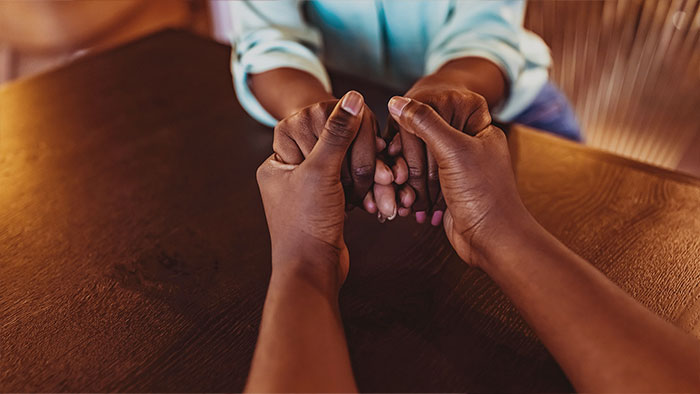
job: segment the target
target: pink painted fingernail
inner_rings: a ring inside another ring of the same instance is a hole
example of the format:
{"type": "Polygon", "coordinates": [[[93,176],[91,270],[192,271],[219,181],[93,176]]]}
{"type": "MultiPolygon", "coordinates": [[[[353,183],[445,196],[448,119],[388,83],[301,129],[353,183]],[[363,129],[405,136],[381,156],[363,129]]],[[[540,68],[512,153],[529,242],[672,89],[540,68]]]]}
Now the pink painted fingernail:
{"type": "Polygon", "coordinates": [[[359,114],[363,104],[363,97],[358,92],[354,91],[350,91],[345,94],[341,100],[341,108],[355,116],[359,114]]]}
{"type": "Polygon", "coordinates": [[[395,96],[388,102],[388,108],[390,112],[393,116],[400,117],[401,114],[406,105],[411,101],[404,97],[399,96],[395,96]]]}
{"type": "Polygon", "coordinates": [[[439,226],[442,221],[443,215],[443,211],[438,210],[434,212],[431,221],[431,225],[435,226],[439,226]]]}
{"type": "Polygon", "coordinates": [[[425,223],[426,219],[427,219],[427,215],[425,211],[418,211],[415,213],[416,221],[420,224],[425,223]]]}

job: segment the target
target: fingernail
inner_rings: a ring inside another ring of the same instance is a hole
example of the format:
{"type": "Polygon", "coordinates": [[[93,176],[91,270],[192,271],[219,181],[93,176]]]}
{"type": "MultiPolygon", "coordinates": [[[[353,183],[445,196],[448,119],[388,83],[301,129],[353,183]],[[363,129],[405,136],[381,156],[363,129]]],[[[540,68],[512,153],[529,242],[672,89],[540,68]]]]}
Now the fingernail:
{"type": "Polygon", "coordinates": [[[402,217],[406,217],[407,216],[410,214],[410,209],[408,208],[402,207],[398,209],[398,215],[402,217]]]}
{"type": "Polygon", "coordinates": [[[391,114],[397,117],[399,117],[405,107],[410,101],[409,99],[399,96],[395,96],[389,101],[388,108],[391,114]]]}
{"type": "Polygon", "coordinates": [[[431,225],[434,226],[439,226],[442,220],[443,216],[443,211],[438,210],[434,212],[431,221],[431,225]]]}
{"type": "Polygon", "coordinates": [[[341,108],[355,116],[359,114],[363,104],[363,99],[362,95],[355,91],[350,91],[345,94],[341,100],[341,108]]]}
{"type": "Polygon", "coordinates": [[[397,208],[395,205],[393,211],[392,215],[387,218],[390,222],[391,221],[395,219],[397,215],[397,208]]]}
{"type": "Polygon", "coordinates": [[[416,221],[421,224],[425,222],[427,218],[427,215],[425,211],[418,211],[415,213],[416,221]]]}
{"type": "Polygon", "coordinates": [[[384,223],[385,221],[385,219],[379,211],[377,214],[378,221],[381,223],[384,223]]]}

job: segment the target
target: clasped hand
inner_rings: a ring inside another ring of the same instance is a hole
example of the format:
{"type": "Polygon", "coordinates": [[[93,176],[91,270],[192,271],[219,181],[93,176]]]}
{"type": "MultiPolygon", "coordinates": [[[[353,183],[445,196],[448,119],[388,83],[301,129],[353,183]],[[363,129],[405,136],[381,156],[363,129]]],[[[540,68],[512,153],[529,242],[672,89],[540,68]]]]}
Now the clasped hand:
{"type": "MultiPolygon", "coordinates": [[[[373,195],[381,211],[383,195],[377,194],[377,185],[395,188],[391,183],[401,183],[419,175],[394,164],[393,172],[375,156],[385,148],[376,138],[376,122],[358,92],[350,91],[339,102],[304,110],[279,123],[275,131],[274,154],[259,167],[257,175],[272,241],[273,270],[302,271],[302,275],[318,283],[331,284],[332,290],[338,288],[346,277],[349,265],[348,251],[343,239],[343,228],[346,205],[362,200],[365,209],[371,212],[373,195]],[[372,140],[371,154],[358,148],[372,140]],[[313,136],[299,131],[301,127],[313,130],[313,136]],[[354,163],[360,170],[349,170],[354,163]],[[337,266],[328,261],[340,261],[337,266]],[[366,176],[373,173],[373,180],[366,176]]],[[[495,234],[519,219],[527,220],[527,213],[517,193],[506,140],[501,130],[489,125],[483,116],[474,127],[483,126],[481,130],[474,130],[473,136],[451,126],[430,105],[404,97],[394,97],[389,103],[388,108],[404,149],[409,141],[419,141],[427,147],[427,163],[434,162],[434,174],[441,189],[428,202],[444,201],[444,228],[451,243],[461,258],[472,265],[479,266],[486,260],[485,255],[495,234]]],[[[414,190],[410,183],[398,189],[400,208],[409,208],[416,195],[400,190],[414,190]]],[[[460,115],[468,126],[470,116],[460,115]]]]}

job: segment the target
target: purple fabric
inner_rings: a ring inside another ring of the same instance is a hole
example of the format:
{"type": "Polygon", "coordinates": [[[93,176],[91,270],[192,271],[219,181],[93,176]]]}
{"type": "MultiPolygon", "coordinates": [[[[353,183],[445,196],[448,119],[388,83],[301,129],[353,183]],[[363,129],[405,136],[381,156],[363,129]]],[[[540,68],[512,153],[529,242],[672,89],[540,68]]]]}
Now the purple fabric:
{"type": "Polygon", "coordinates": [[[514,118],[512,122],[522,124],[552,133],[574,141],[582,141],[582,136],[579,124],[568,100],[562,92],[552,83],[548,82],[538,94],[532,104],[521,113],[514,118]]]}

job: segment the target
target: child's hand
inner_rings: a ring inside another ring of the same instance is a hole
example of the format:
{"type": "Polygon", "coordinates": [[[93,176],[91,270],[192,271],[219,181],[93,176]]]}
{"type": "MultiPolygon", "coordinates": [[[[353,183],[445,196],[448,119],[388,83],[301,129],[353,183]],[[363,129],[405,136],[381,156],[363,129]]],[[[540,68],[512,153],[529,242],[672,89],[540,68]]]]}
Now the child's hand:
{"type": "MultiPolygon", "coordinates": [[[[391,118],[388,123],[388,134],[393,137],[388,148],[388,153],[393,156],[403,155],[408,167],[408,183],[415,191],[416,197],[413,209],[416,213],[416,220],[422,224],[432,214],[430,221],[435,226],[439,225],[442,219],[445,208],[445,202],[440,189],[437,161],[431,152],[426,150],[424,143],[414,135],[408,132],[391,118]]],[[[483,97],[469,90],[456,88],[452,85],[435,82],[427,76],[407,92],[405,96],[429,105],[456,130],[473,135],[487,127],[492,122],[486,101],[483,97]]]]}
{"type": "MultiPolygon", "coordinates": [[[[363,104],[362,117],[359,131],[349,150],[341,168],[341,181],[344,188],[346,199],[346,210],[356,206],[363,206],[369,213],[376,213],[378,204],[375,200],[372,192],[373,184],[390,186],[394,180],[391,169],[383,162],[377,158],[377,153],[385,148],[385,142],[378,137],[378,124],[374,115],[368,107],[363,104]]],[[[274,130],[273,149],[280,161],[289,164],[300,164],[310,153],[317,142],[326,123],[338,100],[329,100],[310,105],[280,121],[274,130]]],[[[386,205],[382,202],[382,208],[386,205]]]]}

